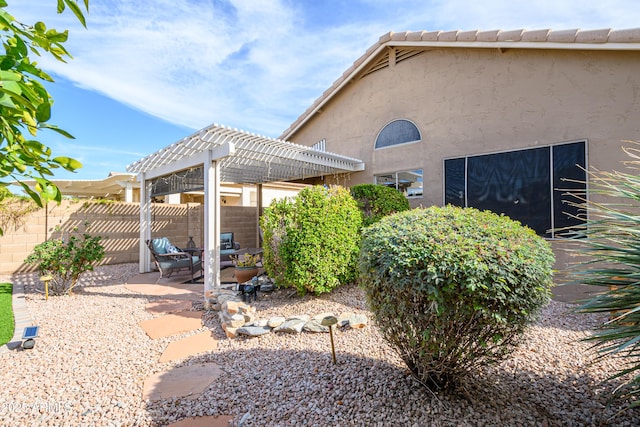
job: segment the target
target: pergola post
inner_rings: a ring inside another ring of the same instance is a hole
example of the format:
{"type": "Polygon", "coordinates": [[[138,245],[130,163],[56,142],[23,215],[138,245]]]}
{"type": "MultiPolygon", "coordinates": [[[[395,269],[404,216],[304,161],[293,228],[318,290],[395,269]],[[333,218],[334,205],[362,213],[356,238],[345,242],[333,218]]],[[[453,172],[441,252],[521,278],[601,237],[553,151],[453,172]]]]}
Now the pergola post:
{"type": "Polygon", "coordinates": [[[205,199],[204,208],[204,251],[203,255],[204,269],[204,288],[205,296],[214,289],[219,291],[220,287],[220,260],[219,256],[220,244],[220,182],[220,165],[219,159],[214,159],[214,155],[212,150],[207,150],[204,166],[204,175],[205,173],[204,186],[205,199]]]}
{"type": "Polygon", "coordinates": [[[256,184],[257,200],[257,210],[256,233],[256,247],[260,247],[261,243],[260,228],[260,218],[263,213],[263,187],[262,183],[256,184]]]}
{"type": "Polygon", "coordinates": [[[147,183],[146,173],[139,173],[140,189],[140,230],[139,253],[139,272],[143,273],[151,271],[150,266],[151,262],[150,257],[150,252],[146,246],[145,242],[151,238],[151,199],[150,195],[151,191],[151,182],[147,183]]]}

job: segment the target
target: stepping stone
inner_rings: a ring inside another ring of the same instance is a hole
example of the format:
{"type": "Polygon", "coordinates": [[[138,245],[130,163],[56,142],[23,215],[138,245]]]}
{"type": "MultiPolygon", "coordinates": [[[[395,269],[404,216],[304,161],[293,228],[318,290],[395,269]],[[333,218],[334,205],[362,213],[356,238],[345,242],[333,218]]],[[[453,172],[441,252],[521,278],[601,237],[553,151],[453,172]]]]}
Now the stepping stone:
{"type": "Polygon", "coordinates": [[[165,349],[159,360],[160,363],[168,362],[174,360],[180,359],[202,353],[216,350],[217,348],[218,341],[212,337],[212,331],[205,331],[173,342],[171,342],[165,349]]]}
{"type": "Polygon", "coordinates": [[[146,304],[145,309],[149,312],[156,314],[164,314],[182,311],[192,308],[192,302],[187,300],[179,300],[163,299],[150,302],[146,304]]]}
{"type": "Polygon", "coordinates": [[[233,420],[233,416],[222,415],[220,416],[215,416],[193,417],[181,420],[177,422],[167,425],[167,427],[229,427],[229,422],[233,420]]]}
{"type": "Polygon", "coordinates": [[[125,285],[151,284],[157,283],[159,276],[159,272],[155,271],[157,272],[141,273],[133,276],[128,279],[125,285]]]}
{"type": "Polygon", "coordinates": [[[214,363],[202,363],[198,364],[176,368],[150,376],[144,381],[143,390],[143,399],[152,401],[166,399],[176,397],[183,397],[196,394],[200,394],[215,380],[219,378],[222,372],[218,365],[214,363]]]}
{"type": "Polygon", "coordinates": [[[198,311],[183,311],[178,313],[165,315],[148,320],[141,321],[139,325],[147,334],[152,339],[156,339],[202,328],[202,320],[201,322],[202,313],[198,311]]]}
{"type": "Polygon", "coordinates": [[[177,283],[172,285],[166,284],[126,284],[125,287],[130,291],[149,296],[161,296],[174,299],[198,299],[202,298],[203,292],[203,284],[187,284],[177,283]]]}

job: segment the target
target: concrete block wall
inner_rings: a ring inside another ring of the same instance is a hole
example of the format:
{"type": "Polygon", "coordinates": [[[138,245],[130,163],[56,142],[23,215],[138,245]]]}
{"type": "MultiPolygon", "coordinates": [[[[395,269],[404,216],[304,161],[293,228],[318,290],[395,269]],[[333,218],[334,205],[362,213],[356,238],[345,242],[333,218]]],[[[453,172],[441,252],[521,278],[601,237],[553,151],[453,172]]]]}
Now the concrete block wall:
{"type": "Polygon", "coordinates": [[[257,208],[253,207],[229,206],[221,208],[221,232],[226,232],[230,231],[234,232],[234,240],[240,244],[241,248],[250,248],[257,247],[258,225],[257,227],[258,213],[257,208]]]}
{"type": "MultiPolygon", "coordinates": [[[[4,235],[0,237],[0,274],[7,274],[34,271],[36,267],[23,263],[35,246],[49,238],[67,237],[75,231],[103,236],[102,243],[105,247],[105,257],[101,264],[114,264],[139,262],[139,203],[108,203],[64,200],[60,205],[53,203],[24,217],[17,226],[10,225],[4,227],[4,235]],[[89,224],[88,231],[85,224],[89,224]]],[[[168,237],[176,246],[186,246],[189,236],[193,236],[197,245],[201,247],[203,240],[203,206],[195,203],[177,205],[157,204],[152,205],[152,237],[168,237]]],[[[253,207],[221,207],[221,223],[223,231],[234,231],[236,240],[244,247],[254,247],[257,235],[257,209],[253,207]]]]}

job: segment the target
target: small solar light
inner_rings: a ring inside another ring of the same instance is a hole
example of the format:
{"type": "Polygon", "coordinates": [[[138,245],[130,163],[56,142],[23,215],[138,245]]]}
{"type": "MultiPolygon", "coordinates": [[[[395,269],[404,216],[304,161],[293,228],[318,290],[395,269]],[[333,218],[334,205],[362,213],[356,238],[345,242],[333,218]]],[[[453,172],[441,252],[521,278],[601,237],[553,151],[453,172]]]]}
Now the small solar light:
{"type": "Polygon", "coordinates": [[[22,339],[23,340],[22,347],[24,349],[32,349],[35,345],[35,339],[38,335],[39,330],[39,326],[30,326],[24,328],[22,339]]]}
{"type": "Polygon", "coordinates": [[[330,337],[332,353],[333,364],[337,364],[336,359],[334,343],[333,337],[333,333],[332,331],[333,325],[337,324],[338,320],[336,317],[332,316],[327,316],[322,319],[321,324],[321,325],[330,327],[329,328],[330,337]]]}
{"type": "Polygon", "coordinates": [[[41,277],[40,276],[40,281],[44,282],[45,290],[45,299],[48,300],[48,290],[49,282],[54,278],[50,275],[46,275],[41,277]]]}

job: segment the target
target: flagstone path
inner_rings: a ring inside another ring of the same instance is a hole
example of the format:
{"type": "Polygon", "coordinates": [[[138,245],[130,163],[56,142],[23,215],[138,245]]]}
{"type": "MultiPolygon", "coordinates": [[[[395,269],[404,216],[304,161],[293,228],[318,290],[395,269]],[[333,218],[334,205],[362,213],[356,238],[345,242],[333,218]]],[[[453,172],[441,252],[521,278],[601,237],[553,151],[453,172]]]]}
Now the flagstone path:
{"type": "MultiPolygon", "coordinates": [[[[130,278],[125,287],[134,292],[158,298],[147,303],[145,307],[147,311],[157,317],[142,321],[138,324],[152,340],[175,336],[202,329],[202,311],[191,311],[192,301],[203,298],[203,284],[180,284],[180,278],[160,279],[158,273],[145,273],[130,278]]],[[[143,392],[143,400],[160,400],[175,397],[193,396],[204,392],[210,384],[222,376],[222,371],[216,363],[198,363],[198,364],[168,369],[151,376],[144,381],[143,392]]],[[[169,342],[157,363],[164,363],[181,359],[217,349],[218,341],[212,335],[211,331],[206,330],[169,342]]],[[[223,415],[216,417],[212,416],[187,418],[172,424],[168,427],[227,427],[233,416],[223,415]]]]}

